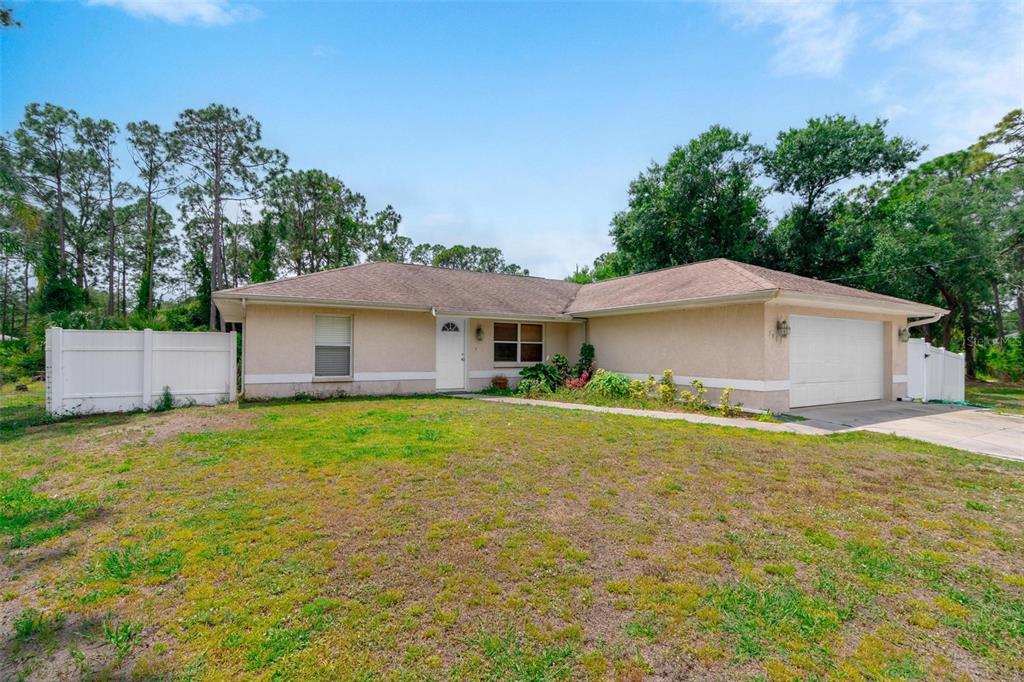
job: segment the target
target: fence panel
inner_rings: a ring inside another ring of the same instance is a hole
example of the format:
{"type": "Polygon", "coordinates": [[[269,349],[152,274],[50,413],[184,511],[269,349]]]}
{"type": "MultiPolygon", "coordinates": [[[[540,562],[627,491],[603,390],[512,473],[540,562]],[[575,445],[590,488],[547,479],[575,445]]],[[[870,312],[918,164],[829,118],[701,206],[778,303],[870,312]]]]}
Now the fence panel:
{"type": "Polygon", "coordinates": [[[955,353],[946,349],[934,347],[921,339],[912,339],[907,343],[908,361],[908,397],[925,401],[934,400],[961,401],[965,400],[965,363],[963,354],[955,353]]]}
{"type": "Polygon", "coordinates": [[[234,400],[236,396],[236,333],[127,331],[115,330],[69,330],[49,328],[46,335],[47,412],[54,415],[126,411],[151,408],[160,400],[165,388],[170,391],[176,404],[213,404],[234,400]]]}

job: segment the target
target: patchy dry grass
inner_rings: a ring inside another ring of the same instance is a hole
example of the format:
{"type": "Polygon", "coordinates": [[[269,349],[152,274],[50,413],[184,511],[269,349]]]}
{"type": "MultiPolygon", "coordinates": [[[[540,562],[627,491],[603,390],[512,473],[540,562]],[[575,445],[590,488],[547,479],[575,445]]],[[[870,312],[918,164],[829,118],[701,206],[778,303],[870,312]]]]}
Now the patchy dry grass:
{"type": "Polygon", "coordinates": [[[966,391],[966,401],[979,405],[990,407],[1000,412],[1012,414],[1024,414],[1024,385],[1020,384],[978,381],[967,382],[966,391]]]}
{"type": "Polygon", "coordinates": [[[188,408],[158,415],[82,419],[30,428],[0,444],[0,523],[3,581],[0,585],[0,678],[100,675],[148,678],[433,679],[495,680],[701,678],[1007,679],[1024,677],[1024,469],[1020,465],[870,433],[822,439],[619,416],[435,398],[188,408]]]}

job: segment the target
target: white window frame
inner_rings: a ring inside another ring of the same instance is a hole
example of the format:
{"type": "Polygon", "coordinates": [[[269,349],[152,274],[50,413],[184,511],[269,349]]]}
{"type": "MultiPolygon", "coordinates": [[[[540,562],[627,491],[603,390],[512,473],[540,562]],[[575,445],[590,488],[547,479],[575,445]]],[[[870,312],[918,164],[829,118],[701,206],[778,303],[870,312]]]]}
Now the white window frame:
{"type": "Polygon", "coordinates": [[[313,367],[313,381],[351,380],[354,372],[354,316],[350,315],[327,315],[315,314],[313,317],[313,344],[314,348],[313,367]],[[316,372],[316,349],[318,345],[323,345],[326,347],[349,347],[349,373],[345,375],[318,375],[316,372]],[[350,340],[348,344],[318,344],[316,336],[317,322],[317,318],[344,318],[349,320],[350,340]]]}
{"type": "Polygon", "coordinates": [[[523,322],[496,320],[492,323],[492,360],[493,366],[498,367],[529,366],[544,361],[546,354],[546,324],[538,322],[523,322]],[[499,343],[516,345],[516,361],[499,361],[494,358],[495,346],[499,343]],[[515,324],[517,328],[517,337],[515,341],[496,339],[494,326],[498,324],[515,324]],[[531,361],[523,361],[521,350],[523,345],[541,345],[541,359],[535,362],[531,361]],[[522,341],[522,335],[521,328],[523,324],[541,327],[541,341],[522,341]]]}

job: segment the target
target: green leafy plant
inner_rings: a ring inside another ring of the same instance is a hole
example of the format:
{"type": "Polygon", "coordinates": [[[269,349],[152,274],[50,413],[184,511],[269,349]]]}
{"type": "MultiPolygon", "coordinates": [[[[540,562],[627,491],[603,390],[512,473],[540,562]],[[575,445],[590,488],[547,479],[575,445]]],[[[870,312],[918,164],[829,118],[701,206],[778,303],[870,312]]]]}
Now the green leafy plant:
{"type": "Polygon", "coordinates": [[[580,348],[579,358],[572,372],[574,377],[580,377],[585,371],[593,375],[593,370],[595,354],[595,350],[592,344],[584,342],[580,348]]]}
{"type": "Polygon", "coordinates": [[[573,369],[565,355],[559,353],[552,356],[551,363],[555,368],[558,374],[559,380],[559,385],[563,384],[574,375],[572,373],[573,369]]]}
{"type": "Polygon", "coordinates": [[[169,386],[165,386],[160,398],[152,408],[154,412],[160,412],[167,411],[174,408],[175,404],[174,398],[169,386]]]}
{"type": "Polygon", "coordinates": [[[654,391],[657,385],[653,376],[648,376],[647,380],[634,380],[630,382],[629,391],[629,395],[631,399],[639,401],[646,401],[654,391]]]}
{"type": "Polygon", "coordinates": [[[683,391],[680,396],[687,407],[688,408],[697,411],[705,411],[710,407],[705,397],[707,390],[699,380],[695,379],[691,383],[692,390],[683,391]]]}
{"type": "Polygon", "coordinates": [[[534,398],[544,395],[550,394],[551,392],[546,383],[535,378],[524,378],[519,383],[516,390],[517,394],[524,397],[534,398]]]}
{"type": "Polygon", "coordinates": [[[630,394],[630,379],[625,375],[600,369],[598,369],[593,377],[587,385],[585,391],[608,399],[628,398],[630,394]]]}
{"type": "Polygon", "coordinates": [[[719,398],[718,407],[720,413],[726,417],[733,417],[738,416],[741,412],[741,404],[731,405],[730,399],[733,388],[731,387],[726,387],[722,392],[719,398]]]}
{"type": "Polygon", "coordinates": [[[544,385],[549,392],[554,390],[562,383],[557,368],[553,365],[542,363],[538,363],[520,370],[520,375],[524,380],[529,379],[534,380],[544,385]]]}
{"type": "Polygon", "coordinates": [[[63,622],[63,614],[48,616],[36,608],[29,608],[20,612],[14,621],[14,631],[16,639],[25,639],[36,636],[45,635],[54,632],[60,628],[63,622]]]}
{"type": "Polygon", "coordinates": [[[120,658],[124,656],[138,643],[142,630],[142,625],[129,621],[125,621],[114,623],[109,619],[102,622],[103,639],[113,647],[120,658]]]}
{"type": "Polygon", "coordinates": [[[658,398],[662,403],[669,404],[676,402],[677,390],[674,380],[672,369],[665,369],[657,387],[658,398]]]}

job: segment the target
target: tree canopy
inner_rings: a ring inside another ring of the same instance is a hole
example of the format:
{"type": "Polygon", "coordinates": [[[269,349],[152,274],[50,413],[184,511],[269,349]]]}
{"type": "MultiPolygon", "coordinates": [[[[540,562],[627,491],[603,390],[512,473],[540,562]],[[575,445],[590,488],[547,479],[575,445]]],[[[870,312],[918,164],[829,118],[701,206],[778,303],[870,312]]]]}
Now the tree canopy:
{"type": "Polygon", "coordinates": [[[674,149],[665,164],[653,164],[631,183],[629,190],[629,208],[613,217],[611,232],[619,253],[633,271],[643,271],[723,256],[744,261],[760,260],[768,225],[767,213],[762,202],[768,190],[757,184],[756,169],[760,150],[749,142],[751,137],[716,125],[685,145],[674,149]]]}

